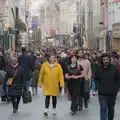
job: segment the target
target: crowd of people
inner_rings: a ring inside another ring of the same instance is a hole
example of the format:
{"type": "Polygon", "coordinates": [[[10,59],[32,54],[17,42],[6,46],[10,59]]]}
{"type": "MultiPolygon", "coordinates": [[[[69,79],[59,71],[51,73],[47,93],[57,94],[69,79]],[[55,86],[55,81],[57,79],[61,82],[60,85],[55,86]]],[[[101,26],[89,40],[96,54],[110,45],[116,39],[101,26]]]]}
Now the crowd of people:
{"type": "Polygon", "coordinates": [[[3,102],[7,102],[12,101],[13,109],[13,113],[17,112],[21,98],[23,90],[29,90],[30,87],[32,87],[32,94],[34,95],[38,93],[38,87],[43,88],[43,93],[45,97],[45,107],[44,116],[48,116],[49,107],[50,103],[50,98],[52,98],[53,110],[53,115],[56,115],[57,99],[63,88],[68,100],[71,101],[70,111],[71,115],[75,115],[77,111],[82,111],[84,106],[86,110],[89,106],[91,94],[94,96],[98,95],[100,106],[100,120],[114,120],[114,111],[116,98],[118,91],[120,87],[120,54],[116,51],[108,51],[105,53],[102,51],[91,49],[81,49],[69,48],[55,47],[51,47],[42,49],[43,50],[38,50],[34,52],[27,50],[23,47],[21,52],[15,52],[13,51],[10,55],[10,52],[6,52],[2,51],[0,53],[0,90],[4,91],[4,95],[0,91],[1,100],[3,102]]]}

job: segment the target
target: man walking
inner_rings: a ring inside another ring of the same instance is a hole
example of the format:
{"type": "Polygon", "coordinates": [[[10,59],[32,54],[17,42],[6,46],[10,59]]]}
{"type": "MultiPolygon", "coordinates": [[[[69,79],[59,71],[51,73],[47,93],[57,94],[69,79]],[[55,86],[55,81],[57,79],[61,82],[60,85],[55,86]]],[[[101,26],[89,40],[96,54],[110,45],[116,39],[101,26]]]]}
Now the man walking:
{"type": "Polygon", "coordinates": [[[116,66],[112,64],[111,65],[111,60],[109,55],[105,54],[104,53],[101,57],[101,66],[98,66],[98,67],[95,74],[96,77],[95,78],[97,85],[98,89],[98,93],[100,106],[100,120],[113,120],[114,118],[114,112],[115,104],[117,93],[120,83],[120,77],[119,72],[116,66]]]}
{"type": "Polygon", "coordinates": [[[29,89],[31,76],[32,75],[33,67],[32,60],[31,60],[29,55],[26,53],[26,50],[23,46],[22,50],[22,54],[21,54],[18,59],[19,61],[19,65],[23,67],[25,76],[26,84],[26,88],[29,89]]]}

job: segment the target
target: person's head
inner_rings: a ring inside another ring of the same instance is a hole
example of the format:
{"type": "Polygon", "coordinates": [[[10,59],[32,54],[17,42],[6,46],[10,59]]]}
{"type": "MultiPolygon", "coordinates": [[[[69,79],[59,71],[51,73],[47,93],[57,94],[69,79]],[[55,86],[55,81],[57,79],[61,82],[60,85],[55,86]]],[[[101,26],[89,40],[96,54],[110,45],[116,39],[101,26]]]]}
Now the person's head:
{"type": "Polygon", "coordinates": [[[84,54],[82,50],[79,50],[77,53],[78,58],[84,58],[84,54]]]}
{"type": "Polygon", "coordinates": [[[98,54],[94,53],[92,55],[92,60],[97,60],[97,55],[98,54]]]}
{"type": "Polygon", "coordinates": [[[76,64],[77,63],[77,59],[76,55],[72,55],[69,60],[70,62],[70,64],[76,64]]]}
{"type": "Polygon", "coordinates": [[[84,54],[84,57],[87,61],[89,58],[89,54],[84,54]]]}
{"type": "Polygon", "coordinates": [[[110,63],[111,65],[111,59],[109,55],[107,54],[103,54],[101,57],[101,64],[102,66],[106,66],[107,67],[110,63]]]}
{"type": "Polygon", "coordinates": [[[97,58],[100,58],[102,54],[100,51],[97,53],[97,58]]]}
{"type": "Polygon", "coordinates": [[[89,56],[89,60],[92,61],[92,55],[90,54],[89,56]]]}
{"type": "Polygon", "coordinates": [[[48,60],[50,64],[54,64],[57,60],[57,59],[55,54],[51,54],[48,56],[48,60]]]}
{"type": "Polygon", "coordinates": [[[11,61],[11,65],[14,66],[16,66],[18,63],[18,59],[16,57],[12,57],[11,61]]]}
{"type": "Polygon", "coordinates": [[[22,53],[25,53],[26,52],[26,48],[24,46],[22,49],[22,53]]]}
{"type": "Polygon", "coordinates": [[[35,54],[36,56],[40,56],[40,51],[36,51],[35,54]]]}

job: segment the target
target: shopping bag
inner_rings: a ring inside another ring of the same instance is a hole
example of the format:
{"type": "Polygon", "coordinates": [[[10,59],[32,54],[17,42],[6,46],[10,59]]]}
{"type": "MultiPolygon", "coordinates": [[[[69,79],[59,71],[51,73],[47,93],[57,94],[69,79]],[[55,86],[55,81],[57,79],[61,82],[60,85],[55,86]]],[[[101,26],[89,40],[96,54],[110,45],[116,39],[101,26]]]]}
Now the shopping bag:
{"type": "Polygon", "coordinates": [[[32,102],[32,96],[30,91],[26,90],[27,91],[23,91],[22,100],[23,98],[23,104],[26,104],[32,102]]]}

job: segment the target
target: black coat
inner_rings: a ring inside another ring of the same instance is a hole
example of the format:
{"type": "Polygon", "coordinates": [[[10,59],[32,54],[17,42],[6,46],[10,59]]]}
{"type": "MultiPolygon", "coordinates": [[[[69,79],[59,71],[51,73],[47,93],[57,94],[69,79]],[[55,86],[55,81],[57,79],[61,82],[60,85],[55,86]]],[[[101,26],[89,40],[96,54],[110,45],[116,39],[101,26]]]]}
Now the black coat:
{"type": "Polygon", "coordinates": [[[0,70],[4,70],[5,68],[5,60],[3,56],[0,56],[0,70]]]}
{"type": "Polygon", "coordinates": [[[11,66],[10,67],[6,73],[5,80],[5,84],[4,82],[5,87],[9,90],[7,91],[9,96],[21,96],[22,95],[22,91],[24,87],[25,89],[25,82],[24,75],[24,71],[22,67],[18,66],[15,68],[11,66]],[[13,85],[6,86],[6,84],[9,78],[13,78],[14,75],[14,78],[12,84],[13,85]],[[15,74],[16,71],[16,76],[15,74]]]}
{"type": "Polygon", "coordinates": [[[98,67],[95,74],[95,78],[97,85],[99,94],[108,95],[113,95],[117,94],[118,89],[120,86],[120,75],[119,71],[118,71],[116,66],[111,64],[107,67],[109,68],[104,68],[101,66],[98,67]]]}
{"type": "Polygon", "coordinates": [[[33,64],[31,58],[27,53],[23,53],[20,57],[19,55],[18,61],[19,59],[19,64],[24,70],[25,77],[26,79],[30,77],[33,69],[33,64]]]}

